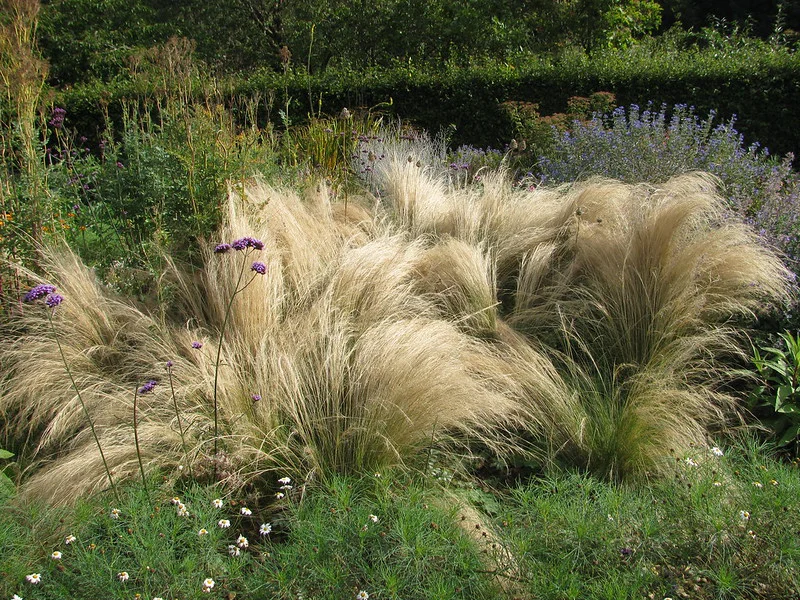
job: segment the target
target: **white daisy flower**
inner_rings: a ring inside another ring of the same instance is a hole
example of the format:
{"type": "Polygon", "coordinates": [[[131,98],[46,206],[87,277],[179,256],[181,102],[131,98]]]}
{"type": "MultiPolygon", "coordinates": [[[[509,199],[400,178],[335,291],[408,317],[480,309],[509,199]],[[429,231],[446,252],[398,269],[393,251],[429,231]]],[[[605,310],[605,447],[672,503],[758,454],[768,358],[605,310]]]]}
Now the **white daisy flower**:
{"type": "Polygon", "coordinates": [[[56,560],[61,560],[62,556],[62,553],[59,551],[53,551],[51,555],[51,559],[56,560]]]}
{"type": "Polygon", "coordinates": [[[718,447],[715,446],[710,449],[710,452],[716,456],[721,457],[724,455],[723,451],[718,447]]]}
{"type": "Polygon", "coordinates": [[[236,543],[238,547],[243,549],[248,547],[249,546],[249,542],[245,536],[240,534],[237,539],[236,543]]]}
{"type": "Polygon", "coordinates": [[[112,508],[110,512],[110,518],[114,519],[118,519],[121,513],[121,511],[120,510],[116,508],[112,508]]]}
{"type": "Polygon", "coordinates": [[[374,523],[377,523],[379,519],[378,518],[376,515],[372,514],[370,514],[368,518],[374,523]]]}
{"type": "Polygon", "coordinates": [[[276,493],[276,498],[279,500],[285,497],[285,494],[281,492],[277,492],[279,493],[276,493]]]}
{"type": "Polygon", "coordinates": [[[201,528],[198,532],[198,536],[203,536],[208,534],[208,530],[204,528],[201,528]]]}
{"type": "Polygon", "coordinates": [[[30,583],[35,585],[36,584],[40,583],[41,579],[41,575],[38,573],[31,573],[33,574],[26,575],[26,580],[30,583]]]}
{"type": "Polygon", "coordinates": [[[260,535],[267,535],[272,532],[272,527],[270,523],[265,523],[267,524],[261,524],[259,530],[260,535]]]}
{"type": "Polygon", "coordinates": [[[751,516],[749,512],[744,510],[739,510],[739,515],[740,519],[744,521],[749,521],[750,517],[751,516]]]}
{"type": "Polygon", "coordinates": [[[248,508],[247,507],[243,507],[240,509],[240,513],[245,516],[249,516],[252,515],[252,511],[248,508]]]}
{"type": "Polygon", "coordinates": [[[231,545],[228,545],[228,551],[231,556],[236,557],[240,556],[241,552],[239,547],[233,544],[229,544],[231,545]]]}
{"type": "Polygon", "coordinates": [[[179,505],[181,502],[180,498],[176,496],[171,499],[171,503],[174,505],[179,505]]]}
{"type": "Polygon", "coordinates": [[[76,537],[73,535],[68,535],[65,539],[65,544],[68,545],[76,541],[76,537]]]}
{"type": "Polygon", "coordinates": [[[755,487],[760,489],[763,488],[763,484],[761,482],[757,481],[756,481],[751,484],[755,487]]]}
{"type": "Polygon", "coordinates": [[[122,582],[126,582],[129,578],[129,574],[127,572],[123,571],[117,574],[118,579],[122,582]]]}
{"type": "Polygon", "coordinates": [[[279,479],[278,478],[278,483],[280,483],[284,485],[287,485],[291,483],[291,479],[288,477],[284,477],[279,479]]]}
{"type": "Polygon", "coordinates": [[[223,500],[219,498],[213,500],[213,506],[216,508],[222,508],[224,504],[223,500]]]}
{"type": "Polygon", "coordinates": [[[210,592],[216,584],[212,578],[208,578],[203,581],[202,587],[204,592],[210,592]]]}
{"type": "Polygon", "coordinates": [[[223,529],[231,527],[230,526],[230,521],[227,519],[222,519],[218,521],[218,526],[223,529]]]}
{"type": "Polygon", "coordinates": [[[697,467],[698,465],[699,464],[690,457],[687,457],[685,460],[686,464],[689,466],[693,467],[697,467]]]}
{"type": "Polygon", "coordinates": [[[369,595],[366,591],[360,590],[356,595],[356,599],[359,600],[368,600],[369,596],[369,595]]]}

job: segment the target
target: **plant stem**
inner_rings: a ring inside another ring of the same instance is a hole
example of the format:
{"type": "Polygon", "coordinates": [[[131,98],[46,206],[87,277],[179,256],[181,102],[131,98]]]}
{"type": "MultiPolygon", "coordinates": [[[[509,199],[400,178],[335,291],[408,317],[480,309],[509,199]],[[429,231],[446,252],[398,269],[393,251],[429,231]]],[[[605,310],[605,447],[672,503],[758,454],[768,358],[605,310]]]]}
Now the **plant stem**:
{"type": "Polygon", "coordinates": [[[116,487],[113,481],[112,476],[91,416],[83,400],[82,396],[73,376],[61,344],[54,324],[52,318],[52,312],[48,312],[48,319],[63,362],[67,373],[70,379],[72,386],[75,390],[83,411],[86,417],[101,457],[111,489],[119,502],[120,498],[116,487]]]}
{"type": "Polygon", "coordinates": [[[146,496],[148,500],[148,504],[152,504],[149,492],[147,485],[146,478],[143,466],[138,436],[137,406],[138,396],[138,389],[135,389],[133,407],[133,423],[135,447],[143,485],[146,496]]]}
{"type": "Polygon", "coordinates": [[[168,366],[168,372],[170,388],[174,407],[175,409],[179,432],[181,438],[183,451],[186,464],[185,466],[187,470],[191,471],[189,461],[184,432],[181,422],[180,415],[174,388],[172,370],[171,366],[168,366]]]}
{"type": "Polygon", "coordinates": [[[240,290],[239,285],[243,277],[246,263],[249,252],[245,251],[242,261],[242,265],[239,274],[234,291],[229,300],[226,310],[220,334],[218,345],[214,371],[213,399],[214,413],[214,426],[213,455],[215,460],[214,465],[214,477],[216,480],[216,459],[218,448],[218,381],[219,367],[224,337],[232,306],[235,297],[240,290]]]}

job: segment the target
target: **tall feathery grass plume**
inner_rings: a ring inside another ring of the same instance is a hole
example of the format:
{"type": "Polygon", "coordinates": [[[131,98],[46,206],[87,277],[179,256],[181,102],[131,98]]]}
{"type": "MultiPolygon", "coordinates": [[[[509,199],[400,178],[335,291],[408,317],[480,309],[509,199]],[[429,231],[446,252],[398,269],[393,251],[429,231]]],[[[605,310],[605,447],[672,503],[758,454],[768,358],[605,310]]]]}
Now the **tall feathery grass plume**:
{"type": "MultiPolygon", "coordinates": [[[[430,171],[416,172],[425,185],[412,184],[412,189],[436,189],[429,198],[415,193],[412,205],[403,191],[385,198],[386,211],[413,236],[459,239],[493,258],[497,334],[513,347],[545,352],[555,363],[563,384],[573,392],[551,395],[538,411],[550,414],[554,429],[541,440],[568,460],[615,478],[658,472],[667,466],[671,455],[705,443],[710,432],[724,427],[737,413],[737,400],[724,391],[745,340],[740,332],[761,306],[786,298],[790,274],[776,255],[762,244],[750,228],[726,217],[716,179],[699,173],[676,177],[660,187],[636,186],[598,179],[554,189],[516,190],[503,172],[485,175],[481,185],[446,190],[445,180],[430,171]]],[[[387,162],[381,172],[388,190],[401,189],[409,175],[406,165],[387,162]]],[[[450,282],[450,289],[469,286],[467,276],[459,283],[450,282]]]]}

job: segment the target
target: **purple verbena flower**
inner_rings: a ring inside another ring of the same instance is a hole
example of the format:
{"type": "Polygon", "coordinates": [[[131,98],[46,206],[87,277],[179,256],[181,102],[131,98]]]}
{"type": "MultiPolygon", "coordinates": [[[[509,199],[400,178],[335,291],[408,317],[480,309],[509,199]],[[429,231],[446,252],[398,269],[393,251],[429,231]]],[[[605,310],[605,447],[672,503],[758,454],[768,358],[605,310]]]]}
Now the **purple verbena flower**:
{"type": "Polygon", "coordinates": [[[220,254],[228,252],[233,247],[229,244],[225,243],[220,243],[222,244],[219,244],[215,247],[213,252],[216,254],[220,254]]]}
{"type": "Polygon", "coordinates": [[[251,270],[254,271],[259,274],[264,275],[266,274],[267,268],[265,264],[261,262],[256,261],[255,263],[254,261],[251,267],[251,270]]]}
{"type": "Polygon", "coordinates": [[[41,284],[34,287],[25,295],[24,300],[26,302],[31,302],[42,298],[50,294],[52,294],[56,291],[56,287],[52,285],[48,284],[41,284]]]}
{"type": "Polygon", "coordinates": [[[138,391],[139,394],[145,394],[151,392],[155,387],[157,385],[157,381],[153,380],[150,380],[141,387],[138,391]]]}
{"type": "Polygon", "coordinates": [[[166,367],[169,369],[173,367],[174,364],[173,361],[169,360],[166,363],[166,367]]]}
{"type": "Polygon", "coordinates": [[[202,342],[197,341],[193,341],[190,346],[194,349],[199,349],[203,347],[203,346],[202,342]]]}
{"type": "Polygon", "coordinates": [[[253,394],[252,396],[252,400],[255,402],[257,402],[261,400],[262,398],[260,394],[253,394]]]}
{"type": "Polygon", "coordinates": [[[50,125],[57,129],[62,128],[66,114],[66,110],[62,108],[55,108],[51,115],[51,119],[49,122],[50,125]]]}
{"type": "Polygon", "coordinates": [[[53,293],[48,295],[45,301],[46,305],[50,308],[54,308],[59,305],[63,301],[63,297],[58,294],[53,293]]]}
{"type": "Polygon", "coordinates": [[[259,240],[249,236],[243,238],[235,240],[231,245],[233,249],[238,251],[243,250],[249,247],[255,248],[257,250],[262,250],[264,246],[263,242],[259,240]]]}

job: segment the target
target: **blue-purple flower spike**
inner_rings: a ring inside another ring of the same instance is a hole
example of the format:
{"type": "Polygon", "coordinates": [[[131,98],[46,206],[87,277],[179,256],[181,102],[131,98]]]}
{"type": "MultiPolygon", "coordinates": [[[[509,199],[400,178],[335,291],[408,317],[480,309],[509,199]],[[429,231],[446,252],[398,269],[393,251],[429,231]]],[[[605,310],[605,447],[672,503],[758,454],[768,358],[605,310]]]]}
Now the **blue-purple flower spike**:
{"type": "Polygon", "coordinates": [[[257,250],[261,250],[265,247],[262,241],[249,236],[243,238],[235,240],[231,245],[232,248],[238,251],[251,247],[257,250]]]}
{"type": "Polygon", "coordinates": [[[225,253],[231,250],[232,246],[226,243],[222,243],[217,245],[214,249],[214,253],[217,254],[225,253]]]}
{"type": "Polygon", "coordinates": [[[256,261],[255,263],[254,261],[251,267],[251,270],[254,271],[259,274],[264,275],[266,274],[267,268],[265,264],[261,262],[256,261]]]}
{"type": "Polygon", "coordinates": [[[141,387],[138,391],[139,394],[145,394],[150,392],[154,389],[157,384],[158,383],[154,380],[150,380],[141,387]]]}
{"type": "Polygon", "coordinates": [[[56,287],[52,285],[48,284],[41,284],[34,287],[25,295],[24,300],[26,302],[31,302],[52,294],[56,291],[56,287]]]}

